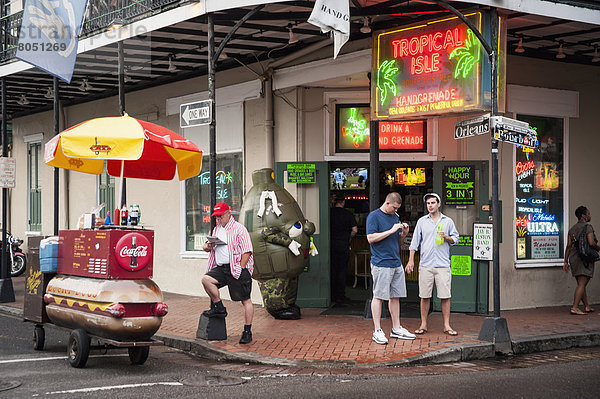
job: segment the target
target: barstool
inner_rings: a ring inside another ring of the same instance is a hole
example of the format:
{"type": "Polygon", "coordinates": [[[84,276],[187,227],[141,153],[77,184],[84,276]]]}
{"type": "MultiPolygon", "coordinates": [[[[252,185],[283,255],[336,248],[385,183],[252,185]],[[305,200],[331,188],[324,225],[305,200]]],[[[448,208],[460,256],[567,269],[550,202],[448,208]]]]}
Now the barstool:
{"type": "Polygon", "coordinates": [[[357,282],[357,277],[363,277],[365,282],[365,289],[368,289],[368,280],[371,276],[370,271],[370,250],[358,250],[354,252],[355,261],[354,276],[354,281],[353,288],[356,288],[357,282]],[[363,271],[359,273],[358,266],[358,261],[361,256],[364,262],[361,262],[364,267],[363,271]]]}

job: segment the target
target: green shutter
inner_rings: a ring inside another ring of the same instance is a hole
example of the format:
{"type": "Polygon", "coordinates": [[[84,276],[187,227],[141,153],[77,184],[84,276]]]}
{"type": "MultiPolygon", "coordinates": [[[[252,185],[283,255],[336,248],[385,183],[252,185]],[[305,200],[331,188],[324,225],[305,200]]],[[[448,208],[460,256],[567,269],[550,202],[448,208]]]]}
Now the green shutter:
{"type": "MultiPolygon", "coordinates": [[[[115,209],[115,178],[109,175],[106,170],[99,176],[98,183],[98,194],[99,204],[105,203],[106,205],[99,215],[103,218],[107,217],[106,216],[106,212],[115,209]]],[[[111,216],[112,219],[112,213],[111,216]]]]}
{"type": "Polygon", "coordinates": [[[31,143],[29,146],[28,162],[29,198],[29,231],[41,231],[41,214],[42,210],[41,197],[41,188],[42,190],[40,171],[41,147],[41,143],[31,143]]]}

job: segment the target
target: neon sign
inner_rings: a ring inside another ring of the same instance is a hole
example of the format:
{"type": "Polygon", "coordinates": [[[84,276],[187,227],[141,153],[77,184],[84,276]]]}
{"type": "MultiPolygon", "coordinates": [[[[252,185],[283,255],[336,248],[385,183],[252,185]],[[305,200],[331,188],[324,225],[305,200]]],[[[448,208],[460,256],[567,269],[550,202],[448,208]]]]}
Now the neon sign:
{"type": "MultiPolygon", "coordinates": [[[[457,17],[450,17],[380,33],[374,36],[374,52],[372,74],[376,79],[376,84],[372,88],[372,117],[379,119],[415,115],[433,115],[454,112],[484,110],[483,95],[483,77],[489,75],[487,68],[483,68],[482,46],[472,30],[457,17]]],[[[481,32],[483,25],[483,12],[475,12],[465,15],[481,32]]],[[[483,34],[489,36],[489,28],[483,34]]]]}
{"type": "MultiPolygon", "coordinates": [[[[343,152],[368,151],[370,147],[370,109],[368,105],[352,105],[341,104],[336,106],[336,151],[343,152]]],[[[424,120],[414,120],[392,121],[379,121],[378,127],[379,131],[379,148],[383,151],[404,151],[417,152],[426,151],[426,124],[424,120]]]]}

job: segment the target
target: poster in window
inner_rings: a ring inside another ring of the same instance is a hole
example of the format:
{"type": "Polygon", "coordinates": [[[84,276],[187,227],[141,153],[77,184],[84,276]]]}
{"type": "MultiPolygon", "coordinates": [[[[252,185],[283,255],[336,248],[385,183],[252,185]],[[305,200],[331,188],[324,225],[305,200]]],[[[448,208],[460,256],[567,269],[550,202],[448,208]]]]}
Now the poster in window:
{"type": "Polygon", "coordinates": [[[442,181],[443,187],[443,203],[446,205],[473,205],[475,198],[475,190],[474,186],[475,182],[475,168],[472,166],[445,166],[443,172],[443,177],[442,181]]]}

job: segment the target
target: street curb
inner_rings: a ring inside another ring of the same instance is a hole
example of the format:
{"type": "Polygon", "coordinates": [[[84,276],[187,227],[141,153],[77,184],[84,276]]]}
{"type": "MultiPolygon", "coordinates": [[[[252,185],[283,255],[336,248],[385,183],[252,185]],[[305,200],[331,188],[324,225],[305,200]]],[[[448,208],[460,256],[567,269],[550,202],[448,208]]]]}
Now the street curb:
{"type": "Polygon", "coordinates": [[[600,332],[596,331],[580,333],[561,334],[533,337],[534,338],[512,339],[512,348],[515,355],[520,354],[526,354],[531,353],[565,349],[577,347],[585,347],[600,346],[600,332]]]}
{"type": "MultiPolygon", "coordinates": [[[[475,360],[493,358],[496,354],[494,343],[482,342],[469,343],[441,349],[399,360],[384,362],[361,363],[353,361],[324,361],[294,360],[260,355],[256,353],[228,351],[220,348],[205,340],[185,338],[159,333],[153,337],[162,340],[166,346],[172,347],[210,360],[276,366],[307,368],[369,368],[402,367],[425,364],[434,364],[475,360]]],[[[560,334],[515,339],[511,340],[512,350],[515,355],[566,349],[580,347],[600,346],[600,331],[590,331],[592,332],[560,334]]],[[[0,305],[0,314],[23,319],[23,310],[12,306],[0,305]]]]}

